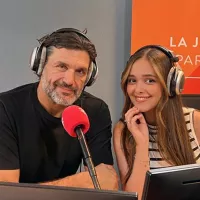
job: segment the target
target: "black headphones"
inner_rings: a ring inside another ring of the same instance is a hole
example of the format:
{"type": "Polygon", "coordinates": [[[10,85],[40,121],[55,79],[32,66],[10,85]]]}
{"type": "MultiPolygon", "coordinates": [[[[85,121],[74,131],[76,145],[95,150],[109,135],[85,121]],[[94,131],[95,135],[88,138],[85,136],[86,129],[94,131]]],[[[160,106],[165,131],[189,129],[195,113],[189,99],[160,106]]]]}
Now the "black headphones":
{"type": "Polygon", "coordinates": [[[164,47],[159,45],[146,45],[137,50],[134,54],[130,56],[129,60],[130,62],[131,57],[140,51],[147,48],[154,48],[159,50],[165,54],[170,60],[170,62],[172,66],[168,74],[167,79],[167,86],[168,92],[170,97],[174,97],[176,95],[180,95],[183,90],[185,78],[184,73],[181,68],[178,64],[179,59],[177,56],[173,55],[171,51],[164,47]],[[174,64],[177,63],[176,65],[174,64]]]}
{"type": "MultiPolygon", "coordinates": [[[[40,46],[34,48],[30,58],[30,68],[39,76],[41,76],[44,66],[46,60],[46,56],[47,50],[44,44],[45,40],[51,36],[52,34],[57,33],[74,32],[81,36],[82,36],[89,41],[90,41],[88,37],[83,33],[77,29],[71,28],[63,28],[55,31],[48,35],[44,36],[44,41],[41,42],[40,46]]],[[[98,73],[98,67],[95,60],[92,60],[89,70],[85,86],[90,86],[96,81],[98,73]]]]}

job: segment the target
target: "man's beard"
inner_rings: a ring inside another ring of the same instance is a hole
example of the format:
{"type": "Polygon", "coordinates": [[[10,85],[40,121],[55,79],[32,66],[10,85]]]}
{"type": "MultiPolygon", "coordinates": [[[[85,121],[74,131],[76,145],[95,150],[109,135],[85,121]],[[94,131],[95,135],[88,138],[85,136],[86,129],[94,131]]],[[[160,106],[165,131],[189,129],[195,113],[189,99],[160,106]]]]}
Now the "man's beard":
{"type": "Polygon", "coordinates": [[[73,104],[80,96],[83,90],[83,87],[82,89],[78,91],[78,89],[74,88],[71,86],[66,84],[65,82],[57,81],[52,84],[46,80],[47,79],[43,76],[41,77],[42,87],[44,91],[51,100],[57,104],[65,106],[69,106],[73,104]],[[68,94],[63,92],[61,95],[56,91],[56,87],[61,87],[66,88],[70,90],[74,93],[73,97],[69,97],[72,96],[68,94]],[[68,99],[65,99],[64,97],[68,96],[68,99]]]}

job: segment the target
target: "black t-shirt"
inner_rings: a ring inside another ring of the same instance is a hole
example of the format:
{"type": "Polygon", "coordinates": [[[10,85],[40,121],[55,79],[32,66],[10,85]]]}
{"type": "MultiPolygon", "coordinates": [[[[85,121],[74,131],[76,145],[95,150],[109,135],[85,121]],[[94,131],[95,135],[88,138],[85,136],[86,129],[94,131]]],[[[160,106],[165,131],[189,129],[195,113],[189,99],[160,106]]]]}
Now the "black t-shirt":
{"type": "MultiPolygon", "coordinates": [[[[33,183],[49,181],[75,174],[81,162],[83,157],[80,145],[78,139],[70,136],[63,128],[60,118],[56,118],[49,114],[41,105],[37,97],[37,89],[38,83],[34,83],[32,84],[28,84],[0,94],[0,170],[5,170],[20,169],[20,182],[33,183]]],[[[111,150],[111,121],[109,109],[105,102],[99,99],[84,91],[81,98],[75,103],[84,109],[88,116],[90,121],[90,130],[85,134],[93,161],[95,166],[101,163],[109,164],[113,165],[113,160],[111,150]]]]}

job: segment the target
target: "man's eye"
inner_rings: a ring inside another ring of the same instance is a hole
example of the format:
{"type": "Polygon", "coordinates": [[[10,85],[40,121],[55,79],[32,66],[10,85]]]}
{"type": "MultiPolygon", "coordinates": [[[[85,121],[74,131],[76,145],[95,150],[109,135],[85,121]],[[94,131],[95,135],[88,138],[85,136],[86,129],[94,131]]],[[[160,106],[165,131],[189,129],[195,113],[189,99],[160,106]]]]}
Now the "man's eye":
{"type": "Polygon", "coordinates": [[[86,75],[86,71],[81,69],[82,70],[77,70],[77,73],[81,75],[86,75]]]}
{"type": "Polygon", "coordinates": [[[66,69],[67,67],[64,65],[60,65],[58,66],[62,69],[66,69]]]}
{"type": "Polygon", "coordinates": [[[64,65],[60,64],[56,66],[57,68],[63,70],[68,68],[64,65]]]}

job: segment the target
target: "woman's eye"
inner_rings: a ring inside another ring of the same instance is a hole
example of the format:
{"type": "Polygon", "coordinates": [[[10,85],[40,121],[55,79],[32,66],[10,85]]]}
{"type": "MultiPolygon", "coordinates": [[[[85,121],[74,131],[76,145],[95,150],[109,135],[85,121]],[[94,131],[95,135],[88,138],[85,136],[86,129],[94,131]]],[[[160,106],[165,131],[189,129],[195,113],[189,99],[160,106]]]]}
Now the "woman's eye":
{"type": "Polygon", "coordinates": [[[135,83],[137,81],[134,79],[128,79],[128,83],[135,83]]]}
{"type": "Polygon", "coordinates": [[[153,79],[147,79],[146,82],[149,83],[154,83],[156,81],[153,79]]]}

